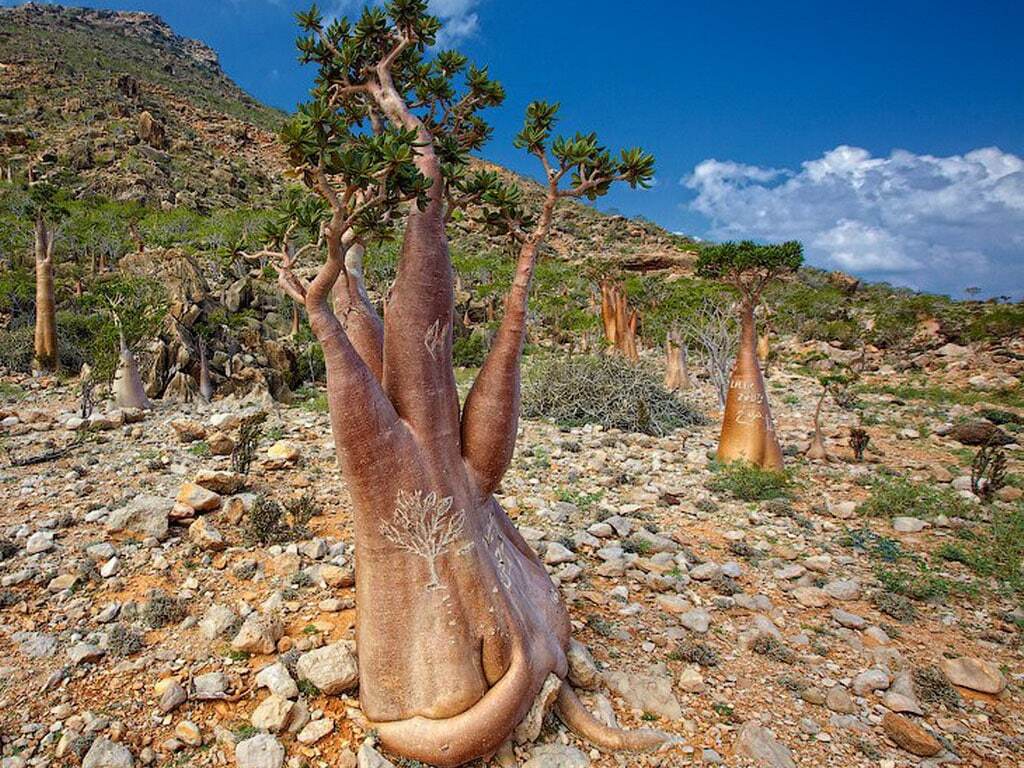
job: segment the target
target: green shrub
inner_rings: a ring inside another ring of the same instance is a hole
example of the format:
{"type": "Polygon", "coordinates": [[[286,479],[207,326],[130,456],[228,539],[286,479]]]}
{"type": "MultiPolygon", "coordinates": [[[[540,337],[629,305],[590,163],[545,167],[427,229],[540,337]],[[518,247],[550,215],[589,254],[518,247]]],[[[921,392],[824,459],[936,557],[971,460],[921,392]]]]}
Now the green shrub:
{"type": "Polygon", "coordinates": [[[0,366],[14,372],[29,373],[31,369],[34,347],[34,328],[28,324],[19,327],[6,329],[0,329],[0,366]]]}
{"type": "Polygon", "coordinates": [[[964,543],[946,543],[935,552],[936,556],[946,561],[962,563],[978,576],[994,579],[1003,589],[1016,592],[1024,592],[1024,524],[1024,505],[1019,504],[1015,507],[1007,509],[996,508],[992,510],[990,522],[974,529],[970,538],[964,543]]]}
{"type": "Polygon", "coordinates": [[[0,314],[11,315],[16,320],[24,318],[31,322],[34,316],[35,296],[35,275],[32,269],[25,267],[0,270],[0,314]]]}
{"type": "Polygon", "coordinates": [[[533,418],[548,418],[560,425],[570,427],[591,424],[654,435],[665,435],[677,428],[701,423],[704,419],[696,410],[666,390],[652,373],[615,356],[576,356],[572,357],[545,357],[532,361],[526,371],[523,392],[523,415],[533,418]]]}
{"type": "Polygon", "coordinates": [[[185,602],[171,596],[159,589],[154,589],[149,593],[149,598],[142,608],[141,617],[147,626],[153,629],[157,629],[170,624],[175,624],[183,620],[188,614],[185,602]]]}
{"type": "Polygon", "coordinates": [[[918,698],[925,703],[945,706],[950,710],[958,710],[961,706],[961,699],[959,694],[943,672],[936,666],[926,666],[913,669],[912,673],[913,687],[918,698]]]}
{"type": "Polygon", "coordinates": [[[861,515],[876,517],[888,517],[905,516],[926,519],[940,515],[953,516],[966,516],[971,514],[972,510],[971,504],[950,488],[914,482],[901,478],[879,478],[873,487],[871,496],[857,508],[861,515]]]}
{"type": "Polygon", "coordinates": [[[305,494],[300,497],[284,504],[261,495],[257,497],[246,521],[243,534],[248,541],[265,545],[296,540],[308,535],[307,526],[312,517],[320,513],[320,507],[312,494],[305,494]]]}
{"type": "Polygon", "coordinates": [[[108,633],[107,642],[107,649],[112,656],[121,658],[133,655],[141,651],[144,646],[143,637],[137,630],[118,623],[113,625],[108,633]]]}
{"type": "Polygon", "coordinates": [[[486,340],[483,334],[473,330],[469,335],[456,339],[453,345],[453,364],[458,367],[475,368],[482,366],[488,350],[486,340]]]}
{"type": "Polygon", "coordinates": [[[762,501],[791,498],[792,492],[792,478],[785,472],[766,470],[746,462],[739,461],[714,467],[715,474],[708,483],[708,487],[713,491],[720,493],[727,493],[742,501],[762,501]]]}

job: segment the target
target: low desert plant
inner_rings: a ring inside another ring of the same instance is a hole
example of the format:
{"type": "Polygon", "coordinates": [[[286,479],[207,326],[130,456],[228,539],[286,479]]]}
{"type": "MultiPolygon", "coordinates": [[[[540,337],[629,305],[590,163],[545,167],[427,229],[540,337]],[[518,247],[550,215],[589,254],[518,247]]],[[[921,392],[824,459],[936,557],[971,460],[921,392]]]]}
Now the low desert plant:
{"type": "Polygon", "coordinates": [[[888,517],[905,516],[926,519],[940,515],[953,516],[967,516],[971,510],[970,504],[951,489],[923,483],[917,483],[901,478],[888,478],[882,477],[874,484],[870,497],[857,508],[862,515],[873,517],[888,517]]]}
{"type": "Polygon", "coordinates": [[[231,455],[231,465],[233,471],[243,476],[248,476],[252,462],[255,456],[263,428],[263,422],[266,416],[263,412],[247,419],[241,426],[239,430],[239,436],[231,455]]]}
{"type": "Polygon", "coordinates": [[[849,444],[857,462],[863,462],[865,452],[870,442],[870,434],[861,426],[854,426],[850,428],[849,444]]]}
{"type": "Polygon", "coordinates": [[[974,494],[986,501],[990,501],[996,492],[1006,484],[1006,471],[1007,461],[1005,452],[1002,447],[993,445],[986,445],[979,448],[972,462],[971,477],[971,487],[974,494]]]}
{"type": "Polygon", "coordinates": [[[792,480],[789,473],[762,469],[745,462],[733,462],[715,467],[715,474],[708,483],[709,489],[718,493],[726,493],[742,501],[761,501],[790,498],[792,494],[792,480]]]}
{"type": "Polygon", "coordinates": [[[151,628],[156,629],[182,621],[187,615],[187,610],[183,601],[169,595],[161,590],[152,590],[147,601],[142,608],[141,617],[145,624],[151,628]]]}
{"type": "Polygon", "coordinates": [[[642,367],[633,365],[619,357],[581,356],[566,358],[543,358],[533,363],[527,370],[523,393],[523,416],[551,419],[561,426],[580,426],[586,424],[599,424],[605,427],[660,436],[665,435],[677,428],[701,423],[703,418],[697,411],[665,389],[657,377],[642,367]]]}

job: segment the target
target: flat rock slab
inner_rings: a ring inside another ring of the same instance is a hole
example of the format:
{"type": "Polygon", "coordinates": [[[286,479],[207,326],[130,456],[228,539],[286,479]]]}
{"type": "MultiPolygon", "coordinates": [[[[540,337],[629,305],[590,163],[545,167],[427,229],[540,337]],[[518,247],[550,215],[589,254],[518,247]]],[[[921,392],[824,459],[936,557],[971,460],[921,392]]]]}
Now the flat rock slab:
{"type": "Polygon", "coordinates": [[[775,738],[772,731],[753,722],[749,721],[741,726],[737,734],[734,746],[734,752],[738,755],[750,758],[769,768],[796,768],[790,749],[775,738]]]}
{"type": "Polygon", "coordinates": [[[942,748],[941,743],[921,727],[906,717],[890,712],[883,717],[882,724],[885,734],[902,749],[915,755],[925,757],[930,757],[939,753],[942,748]]]}
{"type": "Polygon", "coordinates": [[[1001,693],[1006,687],[1007,683],[1001,671],[995,664],[980,659],[968,657],[962,657],[955,659],[944,659],[940,661],[941,670],[954,685],[980,692],[995,695],[1001,693]]]}

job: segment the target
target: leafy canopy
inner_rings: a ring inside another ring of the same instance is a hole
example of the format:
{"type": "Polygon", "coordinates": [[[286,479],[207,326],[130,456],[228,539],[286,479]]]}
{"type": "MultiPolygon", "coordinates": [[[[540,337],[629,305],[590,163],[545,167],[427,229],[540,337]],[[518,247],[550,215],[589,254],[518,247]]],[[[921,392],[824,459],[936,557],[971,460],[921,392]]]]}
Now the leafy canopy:
{"type": "Polygon", "coordinates": [[[795,240],[777,244],[758,244],[748,240],[739,242],[728,242],[702,247],[694,270],[699,277],[725,282],[739,289],[747,297],[755,299],[769,282],[780,275],[796,271],[803,262],[803,246],[795,240]]]}
{"type": "Polygon", "coordinates": [[[515,185],[498,181],[481,195],[482,209],[481,222],[493,231],[523,241],[528,240],[527,230],[533,228],[536,235],[550,223],[550,213],[560,198],[586,198],[592,201],[606,194],[614,182],[624,181],[634,188],[650,188],[654,173],[654,157],[638,148],[623,149],[616,158],[599,141],[596,133],[577,133],[572,136],[553,136],[553,130],[558,120],[559,103],[536,101],[528,105],[524,126],[515,138],[514,145],[537,157],[543,165],[548,183],[546,222],[538,222],[524,206],[522,193],[515,185]],[[562,188],[561,184],[568,175],[570,186],[562,188]]]}
{"type": "Polygon", "coordinates": [[[288,158],[302,180],[331,204],[335,228],[354,228],[358,234],[386,235],[387,227],[380,228],[403,203],[413,202],[425,210],[434,184],[441,184],[450,209],[479,198],[496,180],[491,176],[467,171],[470,153],[481,148],[491,135],[491,128],[478,112],[501,104],[506,96],[501,85],[457,51],[430,52],[441,25],[439,20],[428,13],[426,0],[392,0],[383,6],[367,6],[355,22],[343,17],[327,23],[317,6],[296,15],[303,33],[297,41],[301,61],[319,66],[311,97],[281,131],[288,158]],[[436,166],[425,166],[424,158],[436,159],[436,166]]]}

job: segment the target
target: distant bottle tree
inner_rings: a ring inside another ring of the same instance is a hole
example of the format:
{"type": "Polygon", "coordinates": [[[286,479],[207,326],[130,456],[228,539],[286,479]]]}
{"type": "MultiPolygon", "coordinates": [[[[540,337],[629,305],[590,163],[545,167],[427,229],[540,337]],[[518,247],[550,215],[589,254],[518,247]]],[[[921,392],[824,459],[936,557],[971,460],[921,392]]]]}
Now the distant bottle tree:
{"type": "Polygon", "coordinates": [[[47,184],[38,184],[31,191],[32,203],[35,209],[34,248],[35,276],[35,314],[33,370],[40,373],[55,373],[59,366],[55,290],[55,251],[57,231],[52,222],[65,214],[65,210],[58,200],[57,190],[47,184]]]}
{"type": "Polygon", "coordinates": [[[762,245],[749,241],[723,243],[702,248],[696,266],[697,276],[722,282],[734,288],[739,296],[741,338],[736,362],[730,379],[717,457],[721,462],[745,461],[762,468],[779,470],[783,469],[783,460],[773,421],[757,353],[758,339],[755,318],[755,312],[765,288],[779,276],[796,271],[803,262],[802,245],[794,241],[777,244],[762,245]]]}

